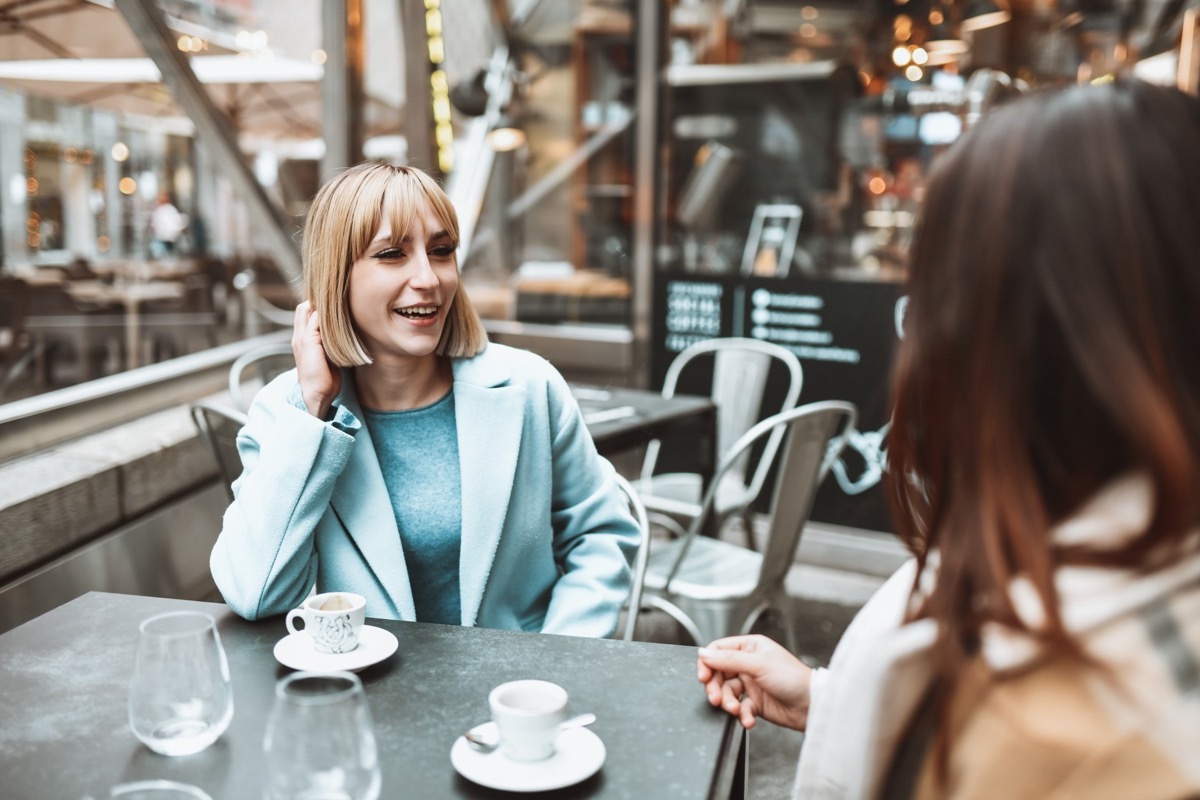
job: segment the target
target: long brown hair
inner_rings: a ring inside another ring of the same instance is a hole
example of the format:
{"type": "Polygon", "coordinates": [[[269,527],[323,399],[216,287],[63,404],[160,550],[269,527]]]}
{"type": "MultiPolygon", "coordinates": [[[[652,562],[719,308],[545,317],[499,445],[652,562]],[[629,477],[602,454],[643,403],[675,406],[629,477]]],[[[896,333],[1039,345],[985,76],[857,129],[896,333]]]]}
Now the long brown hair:
{"type": "Polygon", "coordinates": [[[1017,575],[1030,580],[1047,611],[1045,626],[1033,633],[1069,652],[1080,652],[1063,627],[1052,580],[1059,564],[1082,563],[1151,569],[1183,548],[1187,531],[1197,524],[1200,486],[1200,227],[1200,102],[1180,92],[1133,81],[1071,89],[1024,98],[993,112],[942,156],[931,175],[911,256],[905,334],[893,371],[894,410],[886,485],[899,535],[936,579],[928,593],[918,594],[909,616],[938,620],[937,666],[945,688],[977,650],[981,626],[992,620],[1023,629],[1006,591],[1017,575]],[[1048,532],[1111,479],[1137,469],[1150,477],[1155,506],[1145,534],[1117,548],[1057,547],[1048,532]]]}

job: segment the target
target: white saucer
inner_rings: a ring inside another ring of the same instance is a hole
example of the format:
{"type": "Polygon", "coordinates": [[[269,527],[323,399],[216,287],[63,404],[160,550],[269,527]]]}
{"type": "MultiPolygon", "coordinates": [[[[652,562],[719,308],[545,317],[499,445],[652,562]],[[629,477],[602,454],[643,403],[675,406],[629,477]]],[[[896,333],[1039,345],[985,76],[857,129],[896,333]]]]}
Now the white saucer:
{"type": "MultiPolygon", "coordinates": [[[[570,786],[586,779],[598,771],[605,761],[606,749],[601,739],[589,729],[582,727],[564,730],[557,739],[555,754],[548,759],[535,762],[514,762],[498,750],[486,753],[475,750],[461,735],[455,742],[450,753],[452,764],[458,773],[475,783],[494,789],[522,792],[546,791],[570,786]]],[[[494,736],[495,732],[486,730],[492,723],[477,728],[482,734],[494,736]]]]}
{"type": "Polygon", "coordinates": [[[319,653],[313,647],[310,636],[304,632],[290,634],[277,642],[274,648],[274,656],[282,665],[298,670],[329,671],[342,670],[356,672],[381,661],[392,655],[398,649],[398,642],[395,636],[385,629],[364,625],[360,634],[358,647],[352,651],[340,654],[319,653]]]}

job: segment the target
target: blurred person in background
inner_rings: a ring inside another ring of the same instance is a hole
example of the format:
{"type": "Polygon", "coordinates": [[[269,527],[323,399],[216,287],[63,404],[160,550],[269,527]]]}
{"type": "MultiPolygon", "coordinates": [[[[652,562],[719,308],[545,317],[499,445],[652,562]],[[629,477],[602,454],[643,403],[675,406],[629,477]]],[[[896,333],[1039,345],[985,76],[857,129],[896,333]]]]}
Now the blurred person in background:
{"type": "Polygon", "coordinates": [[[209,563],[215,580],[230,608],[249,620],[298,607],[312,589],[356,592],[367,597],[367,616],[599,637],[613,634],[630,582],[628,561],[641,536],[609,463],[598,454],[567,383],[549,363],[535,354],[492,343],[457,278],[458,220],[449,199],[432,179],[416,169],[366,163],[340,173],[317,193],[307,217],[303,251],[307,298],[296,310],[292,346],[297,366],[265,386],[255,398],[237,442],[244,468],[209,563]]]}
{"type": "Polygon", "coordinates": [[[1121,81],[1027,97],[995,110],[934,165],[911,258],[905,333],[894,368],[887,485],[898,533],[915,555],[865,606],[846,632],[827,669],[812,670],[768,638],[752,636],[720,639],[700,651],[698,671],[709,701],[753,726],[756,716],[806,732],[794,791],[798,798],[1180,798],[1200,796],[1200,373],[1194,357],[1200,336],[1200,101],[1173,89],[1121,81]]]}
{"type": "Polygon", "coordinates": [[[164,192],[159,195],[156,206],[151,215],[152,253],[156,258],[163,258],[171,256],[176,253],[178,243],[187,225],[187,217],[172,203],[168,194],[164,192]]]}

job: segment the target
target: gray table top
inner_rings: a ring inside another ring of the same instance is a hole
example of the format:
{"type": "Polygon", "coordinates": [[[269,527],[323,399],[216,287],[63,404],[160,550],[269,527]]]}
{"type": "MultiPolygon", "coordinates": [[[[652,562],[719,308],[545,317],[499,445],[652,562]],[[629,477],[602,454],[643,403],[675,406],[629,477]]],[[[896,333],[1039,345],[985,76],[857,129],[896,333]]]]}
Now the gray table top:
{"type": "MultiPolygon", "coordinates": [[[[224,605],[91,592],[0,637],[0,797],[79,800],[122,781],[162,778],[197,785],[217,800],[260,797],[262,738],[276,680],[291,671],[274,661],[273,646],[287,632],[280,616],[251,624],[235,616],[224,605]],[[157,613],[192,608],[206,611],[216,617],[234,681],[235,715],[229,730],[210,749],[193,756],[170,758],[152,753],[137,740],[128,726],[126,702],[140,620],[157,613]]],[[[495,684],[519,678],[543,678],[567,688],[572,712],[594,711],[598,718],[592,727],[608,749],[602,771],[572,788],[539,794],[547,798],[722,798],[729,790],[741,730],[732,718],[707,705],[695,677],[695,650],[689,647],[518,633],[404,622],[370,620],[398,636],[399,650],[390,658],[361,672],[379,745],[384,798],[499,798],[513,795],[480,787],[456,775],[448,754],[458,734],[488,717],[487,693],[495,684]]]]}

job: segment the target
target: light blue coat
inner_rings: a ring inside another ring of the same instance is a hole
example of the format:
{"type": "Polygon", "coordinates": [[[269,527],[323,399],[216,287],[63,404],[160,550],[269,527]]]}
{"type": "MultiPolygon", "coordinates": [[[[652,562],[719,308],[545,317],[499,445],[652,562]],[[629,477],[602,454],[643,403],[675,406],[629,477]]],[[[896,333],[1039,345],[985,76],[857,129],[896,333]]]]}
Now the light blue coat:
{"type": "MultiPolygon", "coordinates": [[[[629,563],[640,536],[607,460],[598,455],[567,383],[549,363],[534,354],[491,343],[479,357],[453,360],[453,387],[462,478],[462,536],[460,574],[462,625],[598,637],[611,635],[630,584],[629,563]]],[[[247,619],[282,613],[301,604],[315,583],[318,591],[345,590],[365,595],[367,616],[415,620],[409,576],[388,492],[354,392],[351,372],[344,373],[343,390],[335,404],[343,408],[335,422],[322,422],[288,401],[298,382],[294,369],[275,379],[257,394],[237,443],[244,467],[210,561],[212,574],[229,607],[247,619]]]]}

